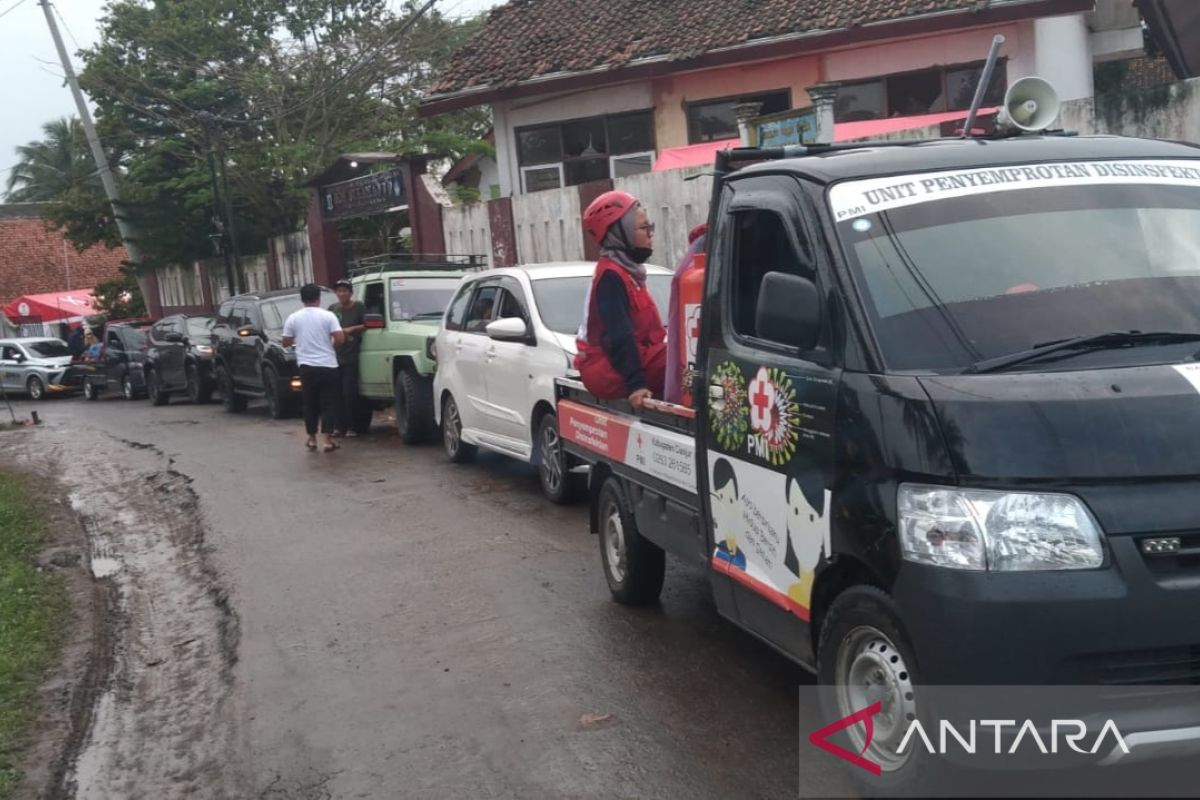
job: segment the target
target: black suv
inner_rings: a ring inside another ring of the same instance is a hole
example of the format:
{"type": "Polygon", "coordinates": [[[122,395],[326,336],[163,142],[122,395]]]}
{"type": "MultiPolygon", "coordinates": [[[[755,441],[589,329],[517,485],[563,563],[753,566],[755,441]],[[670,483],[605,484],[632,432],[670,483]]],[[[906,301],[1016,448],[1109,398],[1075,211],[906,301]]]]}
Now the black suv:
{"type": "Polygon", "coordinates": [[[101,348],[97,359],[81,361],[79,366],[84,375],[83,382],[84,396],[89,400],[96,400],[104,390],[114,387],[119,387],[125,399],[130,400],[145,394],[145,383],[143,369],[148,343],[146,333],[151,323],[145,319],[106,323],[101,334],[101,348]]]}
{"type": "Polygon", "coordinates": [[[156,405],[163,405],[169,402],[171,394],[182,392],[194,403],[208,403],[213,391],[213,349],[211,339],[211,330],[215,318],[211,315],[179,315],[166,316],[149,329],[149,345],[144,366],[146,390],[151,401],[156,405]]]}
{"type": "MultiPolygon", "coordinates": [[[[216,382],[222,394],[224,408],[231,413],[245,410],[249,398],[262,397],[266,399],[272,418],[281,419],[291,414],[299,403],[300,383],[294,350],[282,347],[282,327],[288,316],[303,307],[298,288],[238,295],[222,303],[212,329],[216,382]]],[[[336,296],[325,288],[319,305],[325,309],[336,302],[336,296]]]]}

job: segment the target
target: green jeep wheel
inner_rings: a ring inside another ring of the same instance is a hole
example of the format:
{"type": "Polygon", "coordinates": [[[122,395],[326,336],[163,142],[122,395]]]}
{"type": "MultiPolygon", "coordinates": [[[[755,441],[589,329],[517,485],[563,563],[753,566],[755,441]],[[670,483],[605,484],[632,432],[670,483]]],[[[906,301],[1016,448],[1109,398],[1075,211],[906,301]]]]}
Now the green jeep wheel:
{"type": "Polygon", "coordinates": [[[405,369],[396,376],[394,383],[395,411],[397,428],[403,442],[407,444],[418,444],[429,440],[434,429],[433,401],[431,380],[421,377],[410,369],[405,369]]]}

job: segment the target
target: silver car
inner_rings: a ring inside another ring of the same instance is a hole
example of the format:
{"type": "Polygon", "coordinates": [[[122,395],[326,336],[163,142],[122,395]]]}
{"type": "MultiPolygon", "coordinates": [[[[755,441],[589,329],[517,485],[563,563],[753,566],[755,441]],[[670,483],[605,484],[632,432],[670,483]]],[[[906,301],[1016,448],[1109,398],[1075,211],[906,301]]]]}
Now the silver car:
{"type": "Polygon", "coordinates": [[[7,393],[25,393],[33,400],[40,400],[50,393],[64,393],[78,391],[82,385],[71,366],[72,357],[67,345],[59,339],[46,337],[29,337],[12,339],[0,339],[0,382],[7,393]]]}

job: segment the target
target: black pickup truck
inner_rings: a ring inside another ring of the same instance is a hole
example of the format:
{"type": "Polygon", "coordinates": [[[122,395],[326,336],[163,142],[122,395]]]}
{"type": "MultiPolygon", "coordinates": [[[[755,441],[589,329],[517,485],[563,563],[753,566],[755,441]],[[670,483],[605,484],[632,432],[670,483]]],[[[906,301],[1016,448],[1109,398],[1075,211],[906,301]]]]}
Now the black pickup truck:
{"type": "MultiPolygon", "coordinates": [[[[828,691],[827,720],[863,713],[873,697],[894,721],[922,717],[923,686],[1061,685],[1128,688],[1200,683],[1200,247],[1200,147],[1120,137],[1040,136],[732,151],[718,155],[692,409],[656,402],[636,414],[624,403],[599,402],[574,381],[559,381],[559,425],[567,451],[590,464],[591,521],[612,595],[625,604],[656,602],[663,584],[665,552],[705,569],[718,612],[815,673],[828,691]]],[[[868,792],[910,792],[931,765],[928,753],[900,747],[904,724],[848,727],[849,749],[878,768],[877,776],[852,766],[868,792]]],[[[1103,764],[1200,750],[1200,717],[1118,717],[1127,747],[1093,754],[1103,764]]]]}

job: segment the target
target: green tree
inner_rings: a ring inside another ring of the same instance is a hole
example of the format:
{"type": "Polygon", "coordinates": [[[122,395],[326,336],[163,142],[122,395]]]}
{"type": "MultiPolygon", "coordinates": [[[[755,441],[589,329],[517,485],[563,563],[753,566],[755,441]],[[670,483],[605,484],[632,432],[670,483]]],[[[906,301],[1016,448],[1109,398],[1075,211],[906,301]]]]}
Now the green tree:
{"type": "MultiPolygon", "coordinates": [[[[384,149],[402,152],[436,152],[452,158],[481,148],[479,140],[488,127],[487,115],[479,110],[425,120],[415,113],[420,90],[476,26],[430,12],[420,15],[413,1],[393,13],[385,0],[124,0],[115,0],[107,7],[98,44],[81,54],[85,65],[80,80],[97,105],[97,124],[119,174],[123,200],[137,229],[147,265],[185,262],[213,254],[214,210],[210,158],[227,173],[242,252],[263,252],[266,236],[293,231],[300,226],[309,198],[303,184],[341,152],[384,149]]],[[[110,221],[88,197],[66,197],[52,209],[52,217],[80,247],[114,237],[110,221]]]]}
{"type": "Polygon", "coordinates": [[[19,161],[10,173],[6,188],[6,197],[9,202],[50,202],[80,189],[96,191],[99,187],[95,164],[87,145],[82,125],[78,119],[65,117],[45,123],[42,128],[45,138],[16,148],[19,161]]]}

